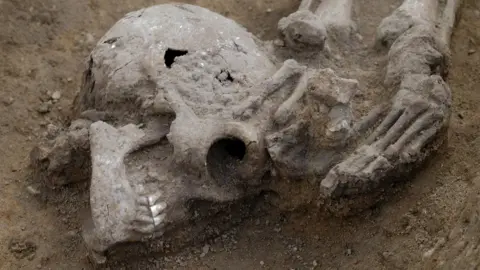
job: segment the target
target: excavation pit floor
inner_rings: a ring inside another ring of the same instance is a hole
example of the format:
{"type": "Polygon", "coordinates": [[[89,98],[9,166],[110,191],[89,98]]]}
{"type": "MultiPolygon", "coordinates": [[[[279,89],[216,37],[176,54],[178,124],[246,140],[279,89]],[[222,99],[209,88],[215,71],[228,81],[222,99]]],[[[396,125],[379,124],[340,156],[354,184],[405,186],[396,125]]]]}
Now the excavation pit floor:
{"type": "MultiPolygon", "coordinates": [[[[298,211],[294,213],[273,213],[253,217],[233,228],[215,241],[196,245],[177,254],[141,256],[126,258],[110,265],[110,269],[426,269],[428,260],[432,260],[429,251],[445,239],[462,217],[461,212],[477,211],[480,201],[472,200],[480,157],[480,142],[477,138],[480,133],[480,93],[477,89],[480,82],[480,1],[465,0],[452,41],[452,66],[447,79],[453,93],[453,109],[447,143],[413,179],[407,179],[407,184],[382,204],[358,216],[345,219],[325,218],[308,211],[298,211]]],[[[43,133],[53,125],[60,126],[68,116],[71,102],[80,85],[85,59],[99,38],[119,19],[127,12],[168,1],[150,0],[64,0],[60,1],[0,0],[0,115],[0,211],[0,269],[94,269],[88,259],[79,233],[87,199],[79,191],[83,185],[62,188],[46,193],[31,181],[29,168],[29,152],[43,133]],[[45,102],[53,97],[57,101],[50,106],[45,102]]],[[[192,0],[183,2],[203,6],[235,20],[262,39],[275,38],[278,20],[296,10],[300,1],[284,0],[192,0]]],[[[388,13],[400,4],[400,0],[379,1],[371,0],[359,0],[357,5],[388,13]]],[[[478,266],[480,258],[467,262],[478,266]]]]}

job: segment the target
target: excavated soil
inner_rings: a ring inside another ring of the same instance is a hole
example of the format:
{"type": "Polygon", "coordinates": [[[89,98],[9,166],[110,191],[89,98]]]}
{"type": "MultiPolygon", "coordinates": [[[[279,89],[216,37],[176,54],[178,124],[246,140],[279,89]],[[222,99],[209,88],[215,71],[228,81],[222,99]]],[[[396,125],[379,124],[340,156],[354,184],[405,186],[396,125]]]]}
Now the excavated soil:
{"type": "MultiPolygon", "coordinates": [[[[218,238],[189,248],[177,254],[137,256],[122,259],[104,268],[115,269],[424,269],[447,259],[446,269],[473,269],[478,266],[480,258],[468,254],[478,254],[478,210],[480,202],[477,196],[479,187],[474,182],[480,160],[480,141],[476,138],[480,128],[480,94],[477,90],[480,84],[480,3],[475,0],[466,0],[452,42],[452,68],[449,74],[449,82],[455,98],[447,145],[412,179],[405,179],[407,184],[381,204],[355,217],[340,219],[318,215],[310,210],[285,213],[258,211],[258,215],[248,219],[218,238]],[[463,263],[456,266],[448,265],[448,260],[459,259],[463,263]],[[464,247],[472,248],[472,252],[460,250],[464,247]]],[[[87,258],[80,236],[80,220],[87,206],[83,184],[47,191],[29,177],[29,152],[43,132],[61,125],[67,119],[71,102],[80,83],[84,60],[96,42],[111,25],[129,11],[167,1],[141,0],[59,0],[36,1],[32,0],[0,0],[0,114],[0,218],[0,269],[94,269],[87,258]]],[[[275,38],[277,21],[297,8],[300,0],[243,0],[191,0],[186,2],[207,7],[235,20],[263,39],[275,38]]],[[[391,12],[401,1],[360,0],[357,10],[373,12],[372,19],[364,24],[368,28],[378,23],[379,14],[391,12]]]]}

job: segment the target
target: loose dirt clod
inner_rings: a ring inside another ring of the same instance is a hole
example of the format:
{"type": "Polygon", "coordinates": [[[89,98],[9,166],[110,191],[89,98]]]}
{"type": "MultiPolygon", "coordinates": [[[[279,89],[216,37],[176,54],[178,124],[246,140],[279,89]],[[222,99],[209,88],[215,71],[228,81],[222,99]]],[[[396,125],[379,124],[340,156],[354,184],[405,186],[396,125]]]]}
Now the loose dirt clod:
{"type": "Polygon", "coordinates": [[[27,240],[15,239],[11,239],[8,245],[8,247],[10,251],[17,259],[21,259],[29,257],[30,259],[31,260],[35,254],[37,247],[33,242],[27,240]]]}

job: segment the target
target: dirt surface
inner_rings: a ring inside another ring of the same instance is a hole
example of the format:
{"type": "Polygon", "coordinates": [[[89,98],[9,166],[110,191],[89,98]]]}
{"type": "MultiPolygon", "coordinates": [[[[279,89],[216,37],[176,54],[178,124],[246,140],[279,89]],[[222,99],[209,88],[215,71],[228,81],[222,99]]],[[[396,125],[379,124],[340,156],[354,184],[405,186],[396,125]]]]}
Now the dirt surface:
{"type": "MultiPolygon", "coordinates": [[[[156,253],[147,258],[139,256],[114,264],[110,269],[420,269],[437,265],[437,261],[459,259],[457,253],[448,250],[464,245],[475,250],[480,232],[476,231],[478,204],[477,187],[474,182],[480,160],[479,122],[480,110],[480,94],[477,90],[480,80],[480,6],[476,0],[466,0],[452,43],[453,59],[448,81],[455,96],[448,143],[425,167],[414,179],[406,179],[408,184],[383,204],[371,209],[360,216],[343,219],[326,218],[311,211],[297,211],[293,213],[265,213],[251,218],[222,236],[206,244],[197,245],[178,254],[165,256],[156,253]],[[440,251],[430,252],[437,246],[440,251]]],[[[0,86],[0,155],[3,159],[0,167],[0,269],[93,269],[87,258],[79,233],[81,216],[86,208],[85,194],[77,191],[84,188],[83,184],[47,192],[29,178],[28,156],[38,137],[48,130],[61,125],[68,116],[71,102],[79,86],[85,58],[95,43],[112,24],[129,11],[165,1],[142,0],[96,1],[85,0],[37,1],[0,0],[0,86]]],[[[277,20],[296,9],[300,1],[279,0],[275,1],[198,0],[185,2],[204,6],[236,20],[263,39],[275,38],[277,20]]],[[[395,4],[374,9],[385,15],[393,10],[401,1],[387,1],[395,4]]],[[[464,255],[463,270],[475,265],[477,258],[464,255]]],[[[377,0],[359,0],[359,8],[375,7],[377,0]]],[[[377,13],[370,23],[378,24],[377,13]]]]}

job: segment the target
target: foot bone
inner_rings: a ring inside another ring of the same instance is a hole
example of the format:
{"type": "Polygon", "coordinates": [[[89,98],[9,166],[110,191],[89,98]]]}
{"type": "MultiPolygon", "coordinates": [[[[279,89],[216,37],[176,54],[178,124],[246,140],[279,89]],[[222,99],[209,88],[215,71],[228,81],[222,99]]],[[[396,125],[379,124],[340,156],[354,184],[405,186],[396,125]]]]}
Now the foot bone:
{"type": "Polygon", "coordinates": [[[260,108],[267,98],[277,92],[281,91],[281,94],[288,97],[290,93],[293,89],[292,82],[295,82],[305,73],[306,67],[299,65],[293,58],[285,61],[280,69],[273,74],[273,76],[263,83],[265,84],[257,87],[263,90],[261,94],[248,99],[240,105],[234,114],[234,118],[248,119],[252,117],[260,108]]]}
{"type": "Polygon", "coordinates": [[[440,131],[445,125],[449,117],[451,96],[449,88],[443,80],[438,75],[426,76],[417,74],[414,78],[408,80],[402,85],[403,89],[394,97],[392,106],[390,111],[361,147],[345,160],[331,169],[321,183],[321,188],[325,196],[330,197],[363,193],[377,187],[390,175],[396,172],[403,165],[413,164],[422,161],[429,152],[425,147],[440,131]],[[409,90],[410,87],[415,87],[416,91],[409,90]],[[415,85],[409,84],[415,81],[415,85]]]}

